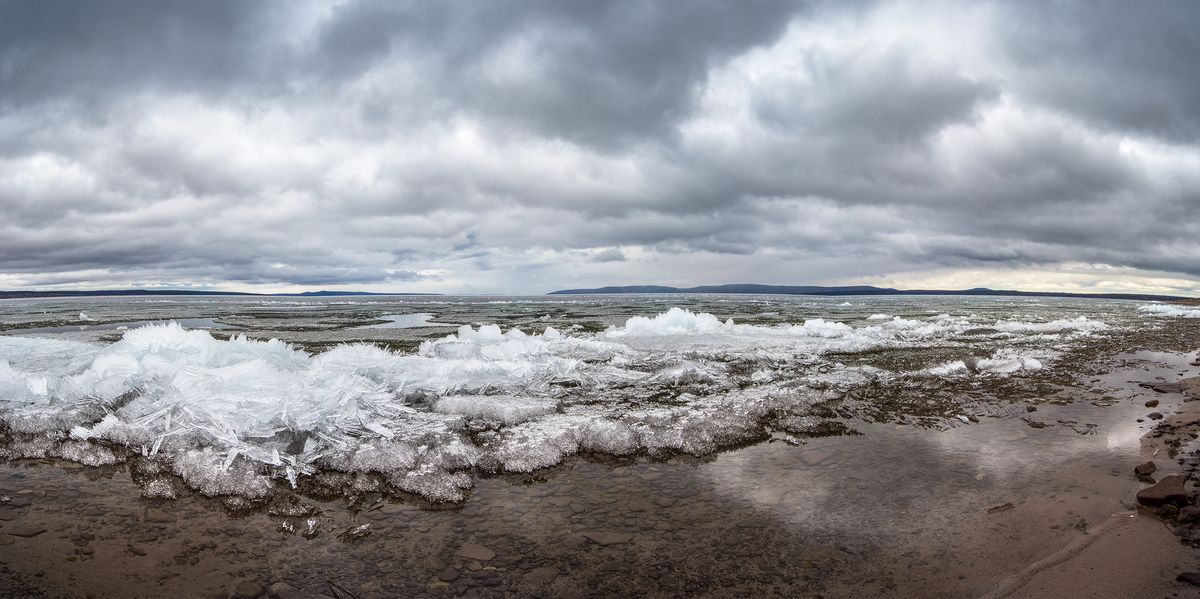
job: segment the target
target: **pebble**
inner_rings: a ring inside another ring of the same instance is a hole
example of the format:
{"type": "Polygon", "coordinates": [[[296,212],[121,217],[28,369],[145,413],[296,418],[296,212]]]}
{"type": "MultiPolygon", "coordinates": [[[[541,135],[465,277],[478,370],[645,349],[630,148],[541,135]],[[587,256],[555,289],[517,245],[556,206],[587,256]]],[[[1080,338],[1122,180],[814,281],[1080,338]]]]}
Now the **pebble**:
{"type": "Polygon", "coordinates": [[[488,561],[495,557],[495,552],[482,545],[474,543],[466,543],[454,555],[467,559],[482,561],[488,561]]]}
{"type": "Polygon", "coordinates": [[[544,585],[553,582],[559,575],[559,570],[551,566],[545,566],[532,569],[525,577],[526,580],[536,585],[544,585]]]}
{"type": "Polygon", "coordinates": [[[265,591],[261,585],[250,581],[241,581],[234,587],[233,596],[236,599],[255,599],[261,596],[265,591]]]}
{"type": "Polygon", "coordinates": [[[1157,470],[1156,464],[1152,461],[1149,461],[1134,467],[1134,474],[1138,476],[1143,476],[1151,474],[1157,470]]]}
{"type": "Polygon", "coordinates": [[[1163,418],[1165,416],[1159,412],[1152,412],[1148,414],[1147,413],[1146,417],[1152,420],[1158,420],[1163,418]]]}
{"type": "Polygon", "coordinates": [[[1152,399],[1145,402],[1145,407],[1149,408],[1153,408],[1157,407],[1161,402],[1157,399],[1152,399]]]}

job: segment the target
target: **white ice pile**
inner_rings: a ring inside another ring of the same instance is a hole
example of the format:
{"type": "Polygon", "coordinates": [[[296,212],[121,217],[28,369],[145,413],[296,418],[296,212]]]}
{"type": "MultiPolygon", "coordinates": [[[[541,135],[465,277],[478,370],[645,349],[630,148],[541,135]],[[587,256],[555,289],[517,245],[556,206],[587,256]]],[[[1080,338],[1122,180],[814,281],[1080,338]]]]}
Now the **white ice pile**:
{"type": "Polygon", "coordinates": [[[1194,318],[1200,318],[1200,307],[1191,307],[1167,304],[1150,304],[1141,306],[1137,310],[1151,315],[1171,317],[1194,318]]]}
{"type": "Polygon", "coordinates": [[[860,351],[879,348],[910,346],[932,337],[961,333],[972,326],[966,318],[943,316],[927,321],[920,321],[880,315],[867,326],[855,327],[845,323],[818,318],[808,319],[802,323],[771,326],[737,324],[731,319],[721,320],[711,314],[695,313],[679,308],[671,308],[667,312],[651,317],[634,316],[622,327],[613,327],[598,335],[599,339],[617,341],[632,348],[646,350],[666,350],[728,353],[753,349],[774,349],[793,352],[821,353],[860,351]]]}
{"type": "MultiPolygon", "coordinates": [[[[204,493],[260,497],[272,492],[274,476],[295,483],[302,477],[330,471],[354,475],[356,488],[369,488],[371,479],[436,500],[459,500],[471,485],[471,469],[525,471],[553,465],[578,451],[616,454],[674,452],[700,454],[762,436],[766,417],[781,410],[801,413],[809,401],[833,387],[861,384],[876,376],[875,369],[827,364],[801,375],[825,353],[956,344],[954,336],[988,324],[964,315],[911,319],[877,315],[856,325],[816,318],[778,326],[745,325],[674,307],[653,317],[637,316],[595,335],[568,335],[548,326],[538,335],[492,325],[461,327],[455,334],[422,343],[415,353],[396,353],[368,344],[343,344],[315,356],[278,340],[258,341],[240,335],[222,339],[172,323],[128,330],[118,342],[106,346],[48,339],[0,337],[0,458],[58,456],[92,464],[112,463],[123,452],[146,456],[204,493]]],[[[1038,358],[1001,350],[988,359],[942,365],[943,375],[966,370],[1002,374],[1041,368],[1038,358]]],[[[1018,334],[1101,330],[1105,324],[1082,318],[1036,323],[1007,321],[994,325],[1004,338],[1018,334]]]]}
{"type": "Polygon", "coordinates": [[[956,360],[926,369],[925,374],[936,376],[964,375],[970,373],[997,374],[1006,375],[1024,371],[1034,371],[1042,369],[1044,365],[1043,361],[1053,357],[1053,353],[1048,351],[1037,352],[1041,358],[1009,348],[998,350],[991,358],[975,358],[968,360],[956,360]]]}
{"type": "Polygon", "coordinates": [[[1090,319],[1085,316],[1080,316],[1073,319],[1062,319],[1045,322],[1031,322],[1011,320],[995,322],[994,328],[999,331],[1009,333],[1040,333],[1087,332],[1104,330],[1109,327],[1106,323],[1090,319]]]}

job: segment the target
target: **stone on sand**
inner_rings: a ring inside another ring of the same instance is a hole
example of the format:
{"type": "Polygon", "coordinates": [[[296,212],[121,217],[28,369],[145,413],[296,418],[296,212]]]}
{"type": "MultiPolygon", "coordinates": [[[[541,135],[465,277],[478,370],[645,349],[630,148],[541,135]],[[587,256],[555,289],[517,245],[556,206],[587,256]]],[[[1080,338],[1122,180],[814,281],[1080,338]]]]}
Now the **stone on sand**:
{"type": "Polygon", "coordinates": [[[233,596],[236,599],[256,599],[261,596],[265,592],[264,588],[260,585],[251,581],[241,581],[234,587],[233,596]]]}
{"type": "Polygon", "coordinates": [[[1175,474],[1166,476],[1154,485],[1144,488],[1137,493],[1137,499],[1140,504],[1151,507],[1157,507],[1166,504],[1187,504],[1187,494],[1184,486],[1186,479],[1184,475],[1175,474]]]}
{"type": "Polygon", "coordinates": [[[1135,475],[1142,476],[1151,474],[1157,470],[1156,464],[1152,461],[1147,462],[1134,467],[1134,471],[1135,475]]]}
{"type": "Polygon", "coordinates": [[[459,557],[481,561],[488,561],[495,557],[495,552],[481,545],[474,543],[466,543],[454,554],[459,557]]]}
{"type": "Polygon", "coordinates": [[[552,566],[544,566],[533,569],[525,575],[525,579],[530,582],[537,585],[544,585],[552,582],[559,576],[559,570],[552,566]]]}

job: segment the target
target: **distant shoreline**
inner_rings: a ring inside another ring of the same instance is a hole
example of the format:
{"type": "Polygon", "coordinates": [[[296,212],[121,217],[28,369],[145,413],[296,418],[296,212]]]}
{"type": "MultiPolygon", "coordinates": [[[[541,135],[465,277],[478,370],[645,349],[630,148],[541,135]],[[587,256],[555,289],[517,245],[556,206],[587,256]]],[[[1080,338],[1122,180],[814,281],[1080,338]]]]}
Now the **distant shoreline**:
{"type": "Polygon", "coordinates": [[[615,286],[587,289],[571,289],[555,291],[547,295],[653,294],[749,294],[835,296],[918,296],[941,295],[966,296],[1049,297],[1124,300],[1159,301],[1200,301],[1195,297],[1148,294],[1044,292],[975,288],[963,290],[905,290],[867,286],[785,286],[750,284],[729,284],[684,288],[652,285],[642,286],[615,286]]]}
{"type": "MultiPolygon", "coordinates": [[[[986,288],[976,288],[961,290],[907,290],[869,286],[787,286],[748,284],[730,284],[682,288],[656,285],[620,286],[558,290],[544,295],[691,294],[800,295],[834,297],[853,296],[931,296],[935,295],[958,296],[1045,297],[1173,302],[1190,305],[1200,305],[1200,298],[1157,294],[1045,292],[1038,291],[996,290],[986,288]]],[[[0,291],[0,300],[11,299],[164,296],[291,297],[306,298],[384,296],[442,296],[442,293],[408,292],[323,291],[292,293],[265,293],[220,291],[135,289],[128,290],[0,291]]]]}
{"type": "Polygon", "coordinates": [[[91,291],[0,291],[0,299],[21,299],[44,298],[154,296],[226,296],[249,297],[341,297],[364,296],[437,296],[443,294],[433,293],[399,292],[319,291],[315,292],[265,294],[264,293],[212,291],[181,290],[95,290],[91,291]]]}

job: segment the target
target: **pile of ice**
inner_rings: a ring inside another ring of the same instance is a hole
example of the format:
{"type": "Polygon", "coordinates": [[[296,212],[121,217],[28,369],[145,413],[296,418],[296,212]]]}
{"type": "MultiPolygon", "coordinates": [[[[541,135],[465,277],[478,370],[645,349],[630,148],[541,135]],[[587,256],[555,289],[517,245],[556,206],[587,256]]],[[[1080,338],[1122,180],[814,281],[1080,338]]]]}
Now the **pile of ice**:
{"type": "Polygon", "coordinates": [[[989,358],[975,358],[951,361],[926,369],[924,373],[935,376],[944,376],[974,374],[999,374],[1003,375],[1040,370],[1045,367],[1043,361],[1052,357],[1052,352],[1046,351],[1039,352],[1039,357],[1020,352],[1011,348],[1005,348],[998,351],[989,358]]]}
{"type": "Polygon", "coordinates": [[[1200,318],[1200,307],[1190,307],[1178,305],[1164,304],[1150,304],[1141,306],[1137,309],[1145,313],[1158,316],[1178,317],[1189,318],[1200,318]]]}
{"type": "MultiPolygon", "coordinates": [[[[58,456],[98,465],[138,455],[207,494],[263,497],[282,479],[295,486],[302,478],[332,471],[352,475],[356,490],[381,484],[436,500],[460,500],[471,484],[470,471],[525,471],[550,466],[575,453],[705,453],[763,436],[771,414],[802,414],[814,396],[878,379],[877,369],[822,362],[824,353],[976,343],[954,337],[987,324],[974,317],[942,315],[913,319],[876,315],[857,325],[817,318],[798,323],[762,327],[674,307],[656,316],[637,316],[595,335],[568,335],[548,326],[539,334],[491,325],[460,327],[456,333],[422,343],[415,353],[399,353],[364,344],[340,345],[316,356],[278,340],[259,341],[238,335],[223,339],[173,323],[127,330],[118,342],[107,346],[46,339],[0,337],[0,458],[58,456]]],[[[996,376],[1038,369],[1043,363],[1031,355],[999,351],[990,358],[945,364],[930,373],[948,375],[969,371],[996,376]]],[[[1052,332],[1102,330],[1105,324],[1082,317],[1071,320],[996,323],[997,338],[1052,332]]]]}
{"type": "Polygon", "coordinates": [[[1074,331],[1075,332],[1088,332],[1104,330],[1109,327],[1106,323],[1090,319],[1085,316],[1080,316],[1073,319],[1062,319],[1045,322],[1031,322],[1011,320],[995,322],[994,328],[999,331],[1009,333],[1057,333],[1074,331]]]}

